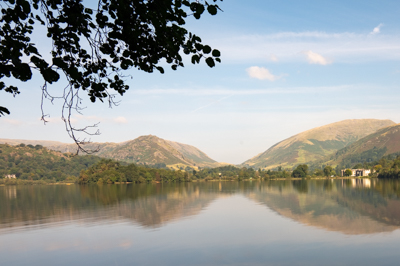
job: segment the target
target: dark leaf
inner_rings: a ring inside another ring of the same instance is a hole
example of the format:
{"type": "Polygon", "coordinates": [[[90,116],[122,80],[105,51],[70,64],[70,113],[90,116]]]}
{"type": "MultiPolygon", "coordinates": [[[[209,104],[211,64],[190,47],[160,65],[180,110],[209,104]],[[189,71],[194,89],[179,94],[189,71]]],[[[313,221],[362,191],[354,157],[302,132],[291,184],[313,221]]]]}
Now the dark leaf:
{"type": "Polygon", "coordinates": [[[8,109],[4,107],[0,106],[0,117],[5,115],[6,114],[10,115],[10,113],[8,109]]]}
{"type": "Polygon", "coordinates": [[[215,63],[213,58],[209,57],[206,59],[206,61],[207,65],[212,68],[213,67],[215,66],[215,63]]]}
{"type": "Polygon", "coordinates": [[[212,51],[212,55],[215,57],[220,57],[220,51],[215,49],[212,51]]]}
{"type": "Polygon", "coordinates": [[[203,48],[203,52],[206,54],[209,54],[211,51],[211,47],[207,45],[206,44],[203,48]]]}
{"type": "Polygon", "coordinates": [[[210,13],[208,14],[215,15],[217,14],[217,9],[215,5],[210,5],[207,7],[207,11],[210,13]]]}
{"type": "Polygon", "coordinates": [[[164,69],[161,67],[156,67],[157,70],[162,74],[164,74],[164,69]]]}

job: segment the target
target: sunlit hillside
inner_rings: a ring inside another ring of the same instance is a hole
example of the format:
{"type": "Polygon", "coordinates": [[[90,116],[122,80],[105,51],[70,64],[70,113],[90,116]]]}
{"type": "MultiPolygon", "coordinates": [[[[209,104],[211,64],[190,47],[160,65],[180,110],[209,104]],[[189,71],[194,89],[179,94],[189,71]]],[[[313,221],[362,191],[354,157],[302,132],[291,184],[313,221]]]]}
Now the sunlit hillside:
{"type": "Polygon", "coordinates": [[[285,168],[291,168],[298,164],[316,161],[334,153],[338,150],[343,148],[352,143],[382,128],[396,124],[390,120],[364,119],[354,119],[352,120],[346,120],[311,129],[293,136],[276,144],[264,152],[243,163],[243,165],[248,166],[267,169],[274,168],[281,166],[285,168]]]}

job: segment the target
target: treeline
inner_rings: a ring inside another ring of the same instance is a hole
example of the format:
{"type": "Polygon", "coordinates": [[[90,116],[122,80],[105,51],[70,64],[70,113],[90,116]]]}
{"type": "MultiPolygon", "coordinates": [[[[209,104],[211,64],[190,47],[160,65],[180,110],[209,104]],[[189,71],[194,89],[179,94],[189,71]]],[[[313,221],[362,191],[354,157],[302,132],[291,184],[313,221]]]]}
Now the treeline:
{"type": "Polygon", "coordinates": [[[103,159],[98,163],[90,167],[86,170],[81,171],[78,182],[81,184],[106,183],[126,182],[141,183],[157,181],[155,182],[185,182],[197,180],[237,180],[264,179],[287,178],[291,176],[291,172],[285,170],[279,169],[276,171],[266,170],[255,170],[251,168],[240,168],[233,166],[226,166],[214,168],[207,168],[196,171],[196,170],[185,171],[160,168],[151,168],[147,166],[133,164],[123,165],[119,162],[109,159],[103,159]]]}
{"type": "Polygon", "coordinates": [[[17,179],[24,180],[45,180],[57,182],[64,181],[75,181],[81,171],[101,160],[98,156],[75,156],[71,154],[65,154],[58,152],[49,150],[40,145],[35,146],[22,144],[16,146],[12,146],[5,144],[0,144],[0,178],[3,178],[7,175],[15,175],[17,179]]]}
{"type": "Polygon", "coordinates": [[[180,182],[185,181],[189,181],[190,177],[188,172],[176,171],[160,168],[150,168],[146,166],[133,164],[125,165],[121,164],[120,162],[109,159],[102,159],[101,161],[85,170],[80,171],[78,183],[82,184],[105,183],[128,182],[141,183],[155,181],[173,182],[176,181],[180,182]]]}
{"type": "Polygon", "coordinates": [[[389,155],[382,158],[378,161],[375,162],[372,168],[372,169],[376,172],[371,175],[382,179],[399,179],[400,177],[400,154],[396,152],[396,154],[389,155]]]}
{"type": "Polygon", "coordinates": [[[231,165],[227,166],[213,168],[206,168],[199,171],[198,172],[194,171],[194,176],[199,179],[219,179],[217,178],[233,180],[235,179],[239,180],[246,179],[257,179],[286,178],[291,176],[291,172],[284,170],[280,167],[276,170],[256,170],[252,168],[248,168],[244,167],[240,168],[231,165]]]}
{"type": "Polygon", "coordinates": [[[353,156],[348,158],[340,164],[335,168],[330,167],[332,166],[321,166],[322,170],[314,165],[312,165],[314,175],[322,175],[326,176],[330,169],[331,171],[331,175],[341,175],[341,169],[345,170],[345,176],[348,176],[352,174],[351,169],[370,169],[372,173],[370,175],[371,177],[375,177],[383,179],[396,179],[400,178],[400,152],[381,157],[382,149],[374,149],[365,153],[353,156]],[[363,158],[362,162],[360,162],[360,158],[363,158]],[[372,162],[372,158],[374,159],[372,162]]]}

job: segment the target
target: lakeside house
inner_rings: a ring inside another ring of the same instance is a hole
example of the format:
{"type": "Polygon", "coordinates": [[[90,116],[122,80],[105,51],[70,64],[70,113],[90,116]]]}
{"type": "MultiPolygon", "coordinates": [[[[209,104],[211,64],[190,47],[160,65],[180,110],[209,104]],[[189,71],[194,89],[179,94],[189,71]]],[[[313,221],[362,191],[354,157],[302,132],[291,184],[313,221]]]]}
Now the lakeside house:
{"type": "Polygon", "coordinates": [[[8,179],[16,179],[16,175],[14,174],[10,175],[5,175],[5,178],[8,179]]]}
{"type": "MultiPolygon", "coordinates": [[[[371,172],[371,170],[369,169],[350,169],[352,172],[353,173],[349,176],[357,177],[368,176],[371,172]]],[[[348,169],[345,169],[341,170],[341,176],[345,176],[345,171],[348,169]]]]}

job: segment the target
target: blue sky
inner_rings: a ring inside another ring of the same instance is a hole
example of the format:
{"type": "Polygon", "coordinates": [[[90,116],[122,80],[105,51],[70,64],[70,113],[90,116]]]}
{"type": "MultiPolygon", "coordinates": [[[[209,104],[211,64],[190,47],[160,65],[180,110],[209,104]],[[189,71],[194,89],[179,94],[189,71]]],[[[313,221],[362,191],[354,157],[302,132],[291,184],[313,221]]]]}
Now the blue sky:
{"type": "MultiPolygon", "coordinates": [[[[131,79],[126,80],[131,89],[120,99],[119,106],[109,109],[107,104],[85,102],[86,108],[82,116],[74,115],[74,121],[79,125],[99,122],[100,136],[92,137],[93,142],[119,142],[150,134],[166,139],[196,146],[218,162],[240,163],[264,151],[277,142],[307,129],[346,119],[368,118],[389,119],[400,123],[399,87],[400,75],[400,1],[253,1],[225,0],[219,4],[224,11],[216,16],[205,16],[202,20],[189,19],[187,26],[189,30],[201,36],[203,41],[222,52],[222,63],[211,69],[204,64],[192,65],[189,61],[178,71],[169,70],[163,75],[157,73],[149,74],[130,69],[131,79]]],[[[46,103],[45,107],[51,121],[44,126],[40,120],[40,80],[35,79],[31,82],[21,84],[21,94],[14,98],[3,93],[0,104],[10,107],[12,115],[0,119],[0,138],[43,139],[71,142],[60,119],[60,103],[46,103]]],[[[50,89],[56,93],[62,90],[62,83],[50,89]]],[[[42,49],[48,47],[43,42],[42,49]]]]}

